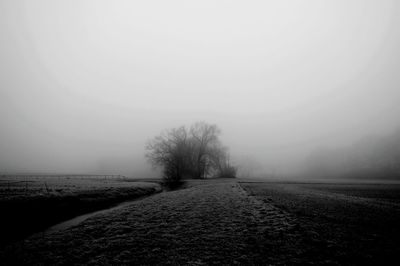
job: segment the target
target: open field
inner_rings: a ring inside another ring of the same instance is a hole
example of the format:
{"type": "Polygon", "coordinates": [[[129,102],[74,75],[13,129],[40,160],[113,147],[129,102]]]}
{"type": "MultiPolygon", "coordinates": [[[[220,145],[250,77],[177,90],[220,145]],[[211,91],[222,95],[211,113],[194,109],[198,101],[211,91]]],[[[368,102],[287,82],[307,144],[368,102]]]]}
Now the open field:
{"type": "Polygon", "coordinates": [[[74,264],[97,265],[294,265],[369,265],[390,265],[390,259],[396,258],[400,248],[400,212],[399,205],[400,185],[324,184],[253,182],[228,179],[189,182],[186,188],[157,194],[131,203],[122,208],[94,216],[75,226],[43,236],[38,235],[7,247],[0,251],[0,259],[4,264],[33,265],[69,265],[74,264]]]}
{"type": "Polygon", "coordinates": [[[151,194],[155,192],[159,192],[161,188],[158,184],[145,182],[133,182],[120,178],[113,178],[109,176],[99,177],[101,176],[64,176],[60,177],[20,176],[7,176],[0,178],[0,210],[2,217],[0,224],[0,232],[2,236],[0,241],[0,245],[25,237],[30,234],[43,230],[54,224],[84,213],[108,207],[123,201],[134,199],[142,196],[151,194]]]}
{"type": "Polygon", "coordinates": [[[301,261],[346,265],[390,265],[395,262],[400,249],[400,185],[378,184],[334,184],[314,183],[310,184],[304,183],[241,183],[242,187],[250,194],[266,204],[271,204],[285,212],[287,216],[296,221],[297,229],[294,233],[281,238],[287,248],[287,257],[292,256],[301,261]]]}

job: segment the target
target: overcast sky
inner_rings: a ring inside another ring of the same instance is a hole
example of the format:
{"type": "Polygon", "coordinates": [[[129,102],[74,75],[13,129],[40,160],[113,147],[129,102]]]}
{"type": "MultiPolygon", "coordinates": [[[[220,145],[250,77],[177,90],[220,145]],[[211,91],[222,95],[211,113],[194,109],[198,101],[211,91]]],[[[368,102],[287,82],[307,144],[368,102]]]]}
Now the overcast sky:
{"type": "Polygon", "coordinates": [[[294,170],[308,153],[320,147],[334,147],[347,145],[366,135],[386,134],[399,127],[400,101],[400,4],[397,0],[217,1],[110,1],[0,0],[0,171],[65,172],[109,172],[144,177],[149,169],[143,156],[145,142],[164,129],[202,120],[218,124],[223,133],[221,137],[237,161],[254,161],[266,171],[284,172],[294,170]]]}

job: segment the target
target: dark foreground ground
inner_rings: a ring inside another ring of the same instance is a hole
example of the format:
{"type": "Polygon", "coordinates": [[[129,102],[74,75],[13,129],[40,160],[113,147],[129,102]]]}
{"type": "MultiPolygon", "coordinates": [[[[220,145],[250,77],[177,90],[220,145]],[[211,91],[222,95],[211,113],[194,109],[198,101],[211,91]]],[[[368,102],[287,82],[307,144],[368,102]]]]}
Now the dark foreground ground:
{"type": "Polygon", "coordinates": [[[24,238],[55,224],[82,214],[106,208],[117,204],[124,201],[131,200],[161,191],[161,185],[151,182],[133,182],[129,179],[89,177],[85,176],[81,177],[29,177],[25,176],[17,177],[0,177],[0,249],[3,246],[24,238]]]}
{"type": "Polygon", "coordinates": [[[43,236],[36,236],[7,247],[0,251],[0,260],[3,265],[141,265],[293,265],[297,264],[360,265],[382,265],[397,264],[395,259],[400,251],[400,185],[363,185],[268,183],[239,182],[235,180],[220,180],[216,181],[193,182],[185,189],[161,193],[135,202],[121,209],[95,216],[71,228],[43,236]]]}

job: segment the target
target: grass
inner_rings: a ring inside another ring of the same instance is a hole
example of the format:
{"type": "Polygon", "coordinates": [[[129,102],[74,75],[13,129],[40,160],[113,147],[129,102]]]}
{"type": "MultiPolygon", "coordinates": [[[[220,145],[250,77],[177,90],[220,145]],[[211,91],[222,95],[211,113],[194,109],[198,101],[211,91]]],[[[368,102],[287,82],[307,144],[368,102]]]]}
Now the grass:
{"type": "Polygon", "coordinates": [[[133,203],[125,208],[103,215],[95,216],[72,228],[42,237],[36,237],[10,247],[6,251],[6,259],[0,255],[1,261],[6,262],[10,260],[17,264],[75,265],[73,264],[97,265],[101,264],[106,265],[234,265],[257,260],[253,239],[256,234],[254,221],[247,214],[251,203],[247,197],[237,185],[232,183],[196,182],[196,185],[183,189],[158,194],[133,203]]]}
{"type": "Polygon", "coordinates": [[[4,245],[27,236],[35,232],[41,231],[54,224],[79,215],[111,206],[123,201],[134,199],[146,195],[162,190],[158,184],[145,182],[129,182],[130,180],[95,178],[84,177],[80,178],[72,177],[53,178],[49,177],[20,177],[16,178],[1,179],[0,184],[0,211],[2,215],[0,222],[0,233],[2,236],[0,240],[0,245],[4,245]]]}
{"type": "Polygon", "coordinates": [[[400,186],[351,184],[328,184],[243,182],[231,180],[198,180],[190,181],[181,189],[162,193],[136,201],[122,208],[94,216],[73,227],[43,236],[35,236],[7,247],[0,251],[0,260],[5,265],[187,265],[390,265],[400,251],[399,204],[400,186]]]}
{"type": "Polygon", "coordinates": [[[243,188],[250,194],[262,201],[271,204],[284,211],[290,216],[297,221],[298,229],[291,235],[287,235],[285,240],[286,246],[285,251],[287,255],[308,263],[313,262],[317,264],[358,265],[389,265],[394,262],[400,249],[400,230],[398,226],[400,221],[400,185],[346,184],[290,184],[268,183],[255,184],[249,183],[242,183],[243,188]]]}

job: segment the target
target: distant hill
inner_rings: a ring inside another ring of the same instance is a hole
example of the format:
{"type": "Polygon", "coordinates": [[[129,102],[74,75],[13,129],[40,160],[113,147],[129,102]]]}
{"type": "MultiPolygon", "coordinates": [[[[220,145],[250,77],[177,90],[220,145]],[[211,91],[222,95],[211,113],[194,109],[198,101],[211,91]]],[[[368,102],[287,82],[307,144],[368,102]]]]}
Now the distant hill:
{"type": "Polygon", "coordinates": [[[306,169],[303,174],[311,177],[326,178],[341,178],[364,179],[391,179],[400,180],[400,129],[393,134],[385,136],[374,136],[366,137],[355,143],[349,147],[337,149],[325,149],[314,152],[308,157],[306,169]]]}

